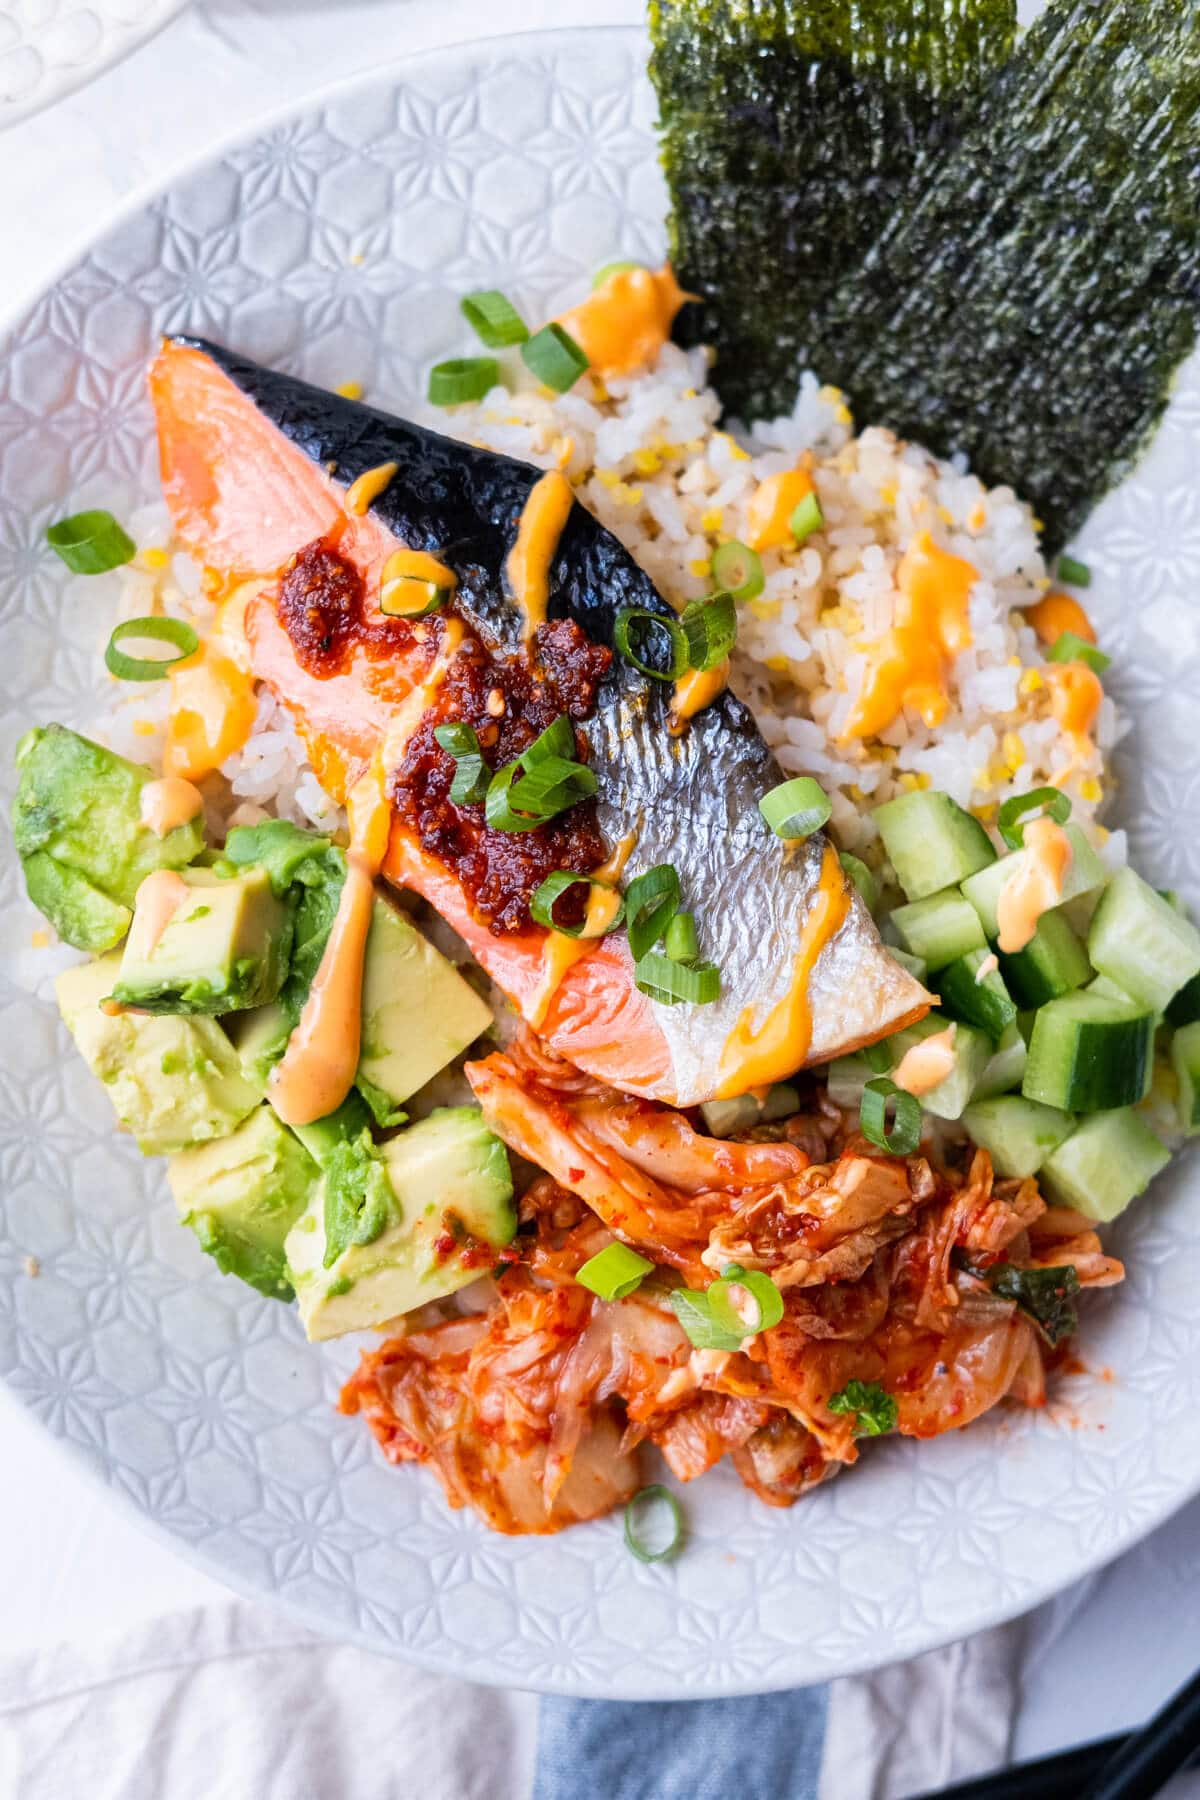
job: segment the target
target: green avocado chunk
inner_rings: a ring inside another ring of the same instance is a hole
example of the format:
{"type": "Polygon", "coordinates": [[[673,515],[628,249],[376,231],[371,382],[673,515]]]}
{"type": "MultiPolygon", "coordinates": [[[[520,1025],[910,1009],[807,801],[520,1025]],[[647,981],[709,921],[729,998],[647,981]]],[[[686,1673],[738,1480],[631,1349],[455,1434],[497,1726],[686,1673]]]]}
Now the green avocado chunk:
{"type": "Polygon", "coordinates": [[[314,1342],[378,1325],[466,1285],[489,1267],[494,1252],[509,1242],[517,1229],[508,1154],[502,1142],[484,1126],[478,1107],[443,1108],[383,1144],[377,1152],[389,1189],[385,1217],[374,1220],[327,1262],[327,1177],[286,1240],[286,1258],[306,1333],[314,1342]]]}
{"type": "Polygon", "coordinates": [[[61,1014],[83,1058],[107,1090],[121,1129],[130,1133],[146,1155],[169,1153],[231,1133],[261,1100],[263,1090],[245,1077],[231,1042],[215,1019],[104,1012],[101,1004],[111,995],[120,959],[114,954],[64,971],[55,985],[61,1014]]]}
{"type": "Polygon", "coordinates": [[[298,1138],[283,1126],[269,1107],[259,1105],[231,1136],[179,1152],[168,1160],[168,1178],[182,1222],[194,1231],[204,1251],[212,1256],[223,1273],[234,1275],[267,1296],[289,1301],[293,1291],[285,1268],[284,1243],[289,1231],[308,1204],[318,1184],[318,1168],[298,1138]]]}
{"type": "Polygon", "coordinates": [[[67,944],[96,953],[112,949],[125,933],[138,888],[145,876],[158,869],[180,869],[192,862],[204,848],[202,822],[196,819],[160,837],[140,821],[141,790],[153,777],[150,771],[61,726],[54,724],[27,732],[16,749],[19,778],[13,813],[13,834],[31,898],[67,944]]]}
{"type": "Polygon", "coordinates": [[[185,890],[164,924],[155,898],[139,901],[123,952],[120,975],[112,993],[119,1003],[156,1012],[224,1014],[260,1006],[275,999],[287,974],[292,937],[292,911],[287,901],[276,898],[266,871],[254,868],[228,877],[207,869],[193,869],[177,875],[185,890]]]}

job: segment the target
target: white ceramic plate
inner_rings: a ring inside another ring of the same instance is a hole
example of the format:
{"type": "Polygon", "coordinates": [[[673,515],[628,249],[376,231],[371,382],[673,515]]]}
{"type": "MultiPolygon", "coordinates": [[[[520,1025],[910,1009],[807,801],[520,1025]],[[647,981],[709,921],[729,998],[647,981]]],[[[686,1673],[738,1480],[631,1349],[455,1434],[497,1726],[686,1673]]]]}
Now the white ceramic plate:
{"type": "Polygon", "coordinates": [[[155,33],[186,4],[186,0],[0,0],[0,129],[30,115],[90,81],[155,33]]]}
{"type": "MultiPolygon", "coordinates": [[[[686,1493],[692,1541],[676,1563],[647,1569],[628,1557],[616,1518],[545,1540],[495,1538],[470,1514],[450,1513],[431,1474],[385,1468],[365,1428],[331,1410],[353,1349],[306,1347],[291,1312],[220,1276],[174,1219],[161,1171],[115,1137],[105,1097],[67,1046],[48,1000],[49,953],[29,947],[36,921],[9,857],[0,901],[0,1371],[21,1400],[142,1516],[236,1587],[285,1601],[331,1631],[472,1679],[594,1695],[697,1697],[801,1684],[908,1655],[1018,1612],[1127,1547],[1200,1487],[1200,1249],[1196,1160],[1183,1159],[1111,1235],[1131,1274],[1123,1288],[1087,1299],[1082,1352],[1091,1375],[1070,1378],[1044,1414],[1005,1413],[938,1442],[872,1445],[859,1467],[785,1513],[764,1508],[720,1470],[686,1493]]],[[[104,621],[62,616],[60,567],[42,545],[45,524],[69,505],[125,508],[154,488],[154,445],[141,376],[161,330],[187,326],[324,383],[364,380],[374,401],[403,408],[434,358],[461,349],[456,299],[472,287],[497,285],[542,317],[609,258],[661,252],[664,203],[640,33],[607,30],[540,35],[427,56],[342,90],[197,169],[123,216],[14,326],[0,350],[0,682],[5,790],[16,736],[35,720],[86,721],[96,696],[104,621]]],[[[1099,512],[1083,543],[1097,574],[1091,600],[1115,659],[1112,684],[1138,723],[1121,768],[1140,866],[1200,899],[1200,774],[1194,723],[1200,688],[1200,379],[1191,367],[1148,462],[1099,512]]]]}

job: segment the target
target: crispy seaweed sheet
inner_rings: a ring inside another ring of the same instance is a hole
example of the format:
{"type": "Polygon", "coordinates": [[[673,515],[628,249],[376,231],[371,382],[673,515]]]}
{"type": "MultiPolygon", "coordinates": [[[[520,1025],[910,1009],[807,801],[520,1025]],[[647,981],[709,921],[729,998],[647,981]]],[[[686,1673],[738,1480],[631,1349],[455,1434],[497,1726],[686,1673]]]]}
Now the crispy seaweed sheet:
{"type": "MultiPolygon", "coordinates": [[[[881,215],[874,177],[846,168],[845,213],[856,212],[855,184],[861,177],[867,210],[841,235],[830,179],[817,201],[829,272],[822,282],[816,247],[810,245],[797,286],[786,232],[765,275],[757,246],[750,269],[736,254],[729,223],[774,209],[774,193],[787,183],[778,150],[770,190],[758,188],[755,157],[706,159],[694,112],[698,86],[676,74],[677,57],[656,56],[681,279],[706,295],[703,326],[719,350],[715,378],[729,409],[744,416],[790,404],[805,365],[846,387],[861,420],[886,424],[944,454],[962,451],[986,482],[1011,482],[1035,504],[1051,548],[1065,540],[1140,451],[1165,406],[1174,369],[1193,344],[1200,293],[1200,0],[1057,0],[982,89],[950,91],[938,125],[917,144],[881,215]],[[742,367],[758,337],[768,358],[761,377],[742,367]],[[727,325],[765,303],[771,326],[727,325]]],[[[786,121],[791,184],[802,195],[809,180],[804,134],[824,131],[821,108],[804,109],[779,60],[761,64],[759,131],[782,143],[760,120],[773,111],[786,121]]],[[[683,2],[691,27],[688,57],[713,62],[711,131],[720,135],[719,92],[736,102],[747,80],[726,65],[731,36],[710,10],[683,2]]],[[[879,98],[865,102],[852,85],[844,89],[872,135],[879,98]]],[[[929,8],[884,7],[897,30],[915,12],[928,30],[929,8]]],[[[933,6],[952,34],[962,34],[962,8],[933,6]]],[[[825,8],[793,7],[792,16],[825,18],[825,8]]],[[[663,10],[660,39],[678,31],[663,10]]],[[[749,25],[738,25],[743,54],[749,25]]]]}
{"type": "Polygon", "coordinates": [[[908,186],[916,159],[953,141],[965,108],[1011,51],[1016,27],[1015,0],[715,0],[651,0],[652,74],[660,102],[663,159],[673,199],[670,254],[684,285],[703,301],[681,322],[687,335],[718,347],[717,382],[728,410],[746,419],[790,411],[810,347],[812,315],[874,242],[908,186]]]}

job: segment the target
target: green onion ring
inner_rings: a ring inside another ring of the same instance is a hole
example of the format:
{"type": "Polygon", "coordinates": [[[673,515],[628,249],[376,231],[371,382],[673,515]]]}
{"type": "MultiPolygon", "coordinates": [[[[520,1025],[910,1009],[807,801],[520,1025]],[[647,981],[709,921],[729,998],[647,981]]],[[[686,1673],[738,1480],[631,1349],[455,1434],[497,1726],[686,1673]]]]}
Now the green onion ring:
{"type": "Polygon", "coordinates": [[[459,806],[481,803],[485,797],[492,773],[483,758],[475,729],[465,722],[455,721],[434,727],[434,738],[441,748],[454,758],[456,766],[449,794],[452,803],[459,806]]]}
{"type": "Polygon", "coordinates": [[[447,360],[434,366],[429,373],[428,398],[431,404],[446,407],[479,400],[500,381],[499,363],[492,357],[473,357],[447,360]]]}
{"type": "Polygon", "coordinates": [[[668,922],[665,933],[664,946],[665,953],[670,960],[681,963],[694,963],[700,955],[694,917],[692,913],[679,910],[668,922]]]}
{"type": "Polygon", "coordinates": [[[1056,570],[1057,578],[1066,584],[1085,589],[1090,587],[1092,578],[1090,566],[1068,555],[1064,554],[1059,557],[1056,570]]]}
{"type": "Polygon", "coordinates": [[[575,340],[558,323],[549,323],[521,345],[520,354],[527,366],[539,381],[556,392],[566,392],[589,367],[587,356],[575,340]]]}
{"type": "Polygon", "coordinates": [[[689,667],[693,670],[703,672],[713,668],[730,654],[737,639],[737,618],[733,595],[721,593],[687,605],[679,620],[687,642],[689,667]]]}
{"type": "Polygon", "coordinates": [[[863,1135],[877,1147],[892,1155],[907,1156],[917,1149],[920,1141],[922,1116],[919,1102],[889,1079],[881,1077],[868,1082],[864,1089],[860,1109],[860,1128],[863,1135]],[[891,1133],[887,1129],[887,1110],[889,1101],[895,1102],[895,1115],[891,1133]]]}
{"type": "Polygon", "coordinates": [[[1047,660],[1056,663],[1082,662],[1097,675],[1103,675],[1111,665],[1112,658],[1091,643],[1068,631],[1063,631],[1047,651],[1047,660]]]}
{"type": "Polygon", "coordinates": [[[526,341],[530,334],[520,315],[505,295],[496,290],[480,290],[467,294],[460,302],[460,310],[477,335],[488,348],[493,349],[520,344],[526,341]]]}
{"type": "Polygon", "coordinates": [[[1001,805],[997,818],[997,826],[1003,840],[1010,850],[1023,849],[1025,824],[1024,815],[1036,811],[1042,811],[1057,824],[1063,825],[1070,816],[1072,808],[1071,798],[1056,787],[1045,786],[1020,795],[1012,796],[1001,805]]]}
{"type": "Polygon", "coordinates": [[[616,615],[613,630],[614,644],[620,655],[643,675],[659,681],[675,681],[687,672],[689,665],[689,642],[683,627],[675,618],[636,608],[621,608],[616,615]],[[631,637],[632,627],[645,624],[657,628],[666,633],[670,646],[670,664],[665,668],[656,667],[646,662],[633,648],[631,637]]]}
{"type": "Polygon", "coordinates": [[[148,616],[121,622],[113,631],[104,654],[106,668],[118,679],[143,682],[165,679],[170,668],[194,653],[200,642],[194,629],[184,621],[169,617],[148,616]],[[126,638],[147,639],[168,643],[175,648],[177,655],[161,658],[137,658],[124,653],[118,646],[126,638]]]}
{"type": "Polygon", "coordinates": [[[684,1526],[682,1510],[676,1497],[663,1484],[652,1484],[642,1489],[629,1500],[624,1513],[624,1537],[627,1548],[642,1563],[653,1563],[669,1558],[678,1551],[684,1536],[684,1526]],[[673,1528],[671,1537],[659,1549],[647,1542],[643,1534],[643,1515],[650,1507],[669,1515],[673,1528]]]}
{"type": "Polygon", "coordinates": [[[630,952],[636,963],[652,949],[665,932],[678,907],[680,895],[679,876],[673,865],[661,863],[638,875],[627,887],[624,898],[627,930],[630,952]]]}
{"type": "Polygon", "coordinates": [[[555,918],[553,909],[558,899],[572,887],[582,885],[588,890],[589,898],[593,888],[612,895],[616,891],[607,884],[593,880],[591,876],[570,871],[557,870],[547,877],[534,892],[529,903],[530,914],[536,922],[551,930],[575,939],[601,937],[618,928],[624,918],[624,900],[620,901],[611,919],[598,931],[588,931],[586,918],[579,926],[562,924],[555,918]]]}
{"type": "Polygon", "coordinates": [[[661,1004],[709,1004],[720,996],[720,975],[718,967],[709,961],[688,965],[673,961],[668,957],[651,950],[636,962],[634,974],[636,988],[661,1004]]]}
{"type": "Polygon", "coordinates": [[[756,598],[762,593],[765,583],[762,561],[756,552],[739,540],[733,539],[721,544],[714,553],[711,560],[712,575],[718,589],[727,591],[735,601],[746,601],[756,598]]]}
{"type": "Polygon", "coordinates": [[[789,520],[789,526],[797,544],[801,544],[824,524],[822,509],[815,493],[810,492],[797,505],[793,510],[789,520]]]}
{"type": "Polygon", "coordinates": [[[584,1263],[576,1273],[575,1280],[606,1302],[624,1299],[634,1292],[654,1266],[652,1262],[621,1242],[613,1242],[584,1263]]]}
{"type": "Polygon", "coordinates": [[[521,754],[519,760],[527,770],[533,768],[536,763],[551,756],[566,760],[576,760],[576,743],[574,729],[568,716],[561,713],[521,754]]]}
{"type": "Polygon", "coordinates": [[[832,815],[832,803],[820,784],[810,777],[797,777],[779,784],[760,799],[759,809],[765,822],[778,837],[789,840],[805,839],[821,828],[832,815]]]}
{"type": "Polygon", "coordinates": [[[90,575],[103,573],[129,562],[137,553],[136,545],[111,513],[103,509],[95,509],[76,514],[55,522],[47,528],[46,537],[49,544],[73,573],[90,575]]]}
{"type": "Polygon", "coordinates": [[[508,832],[523,832],[535,829],[579,801],[596,793],[598,784],[595,774],[584,765],[552,756],[541,759],[527,770],[520,757],[492,775],[485,802],[486,821],[491,828],[508,832]],[[520,782],[513,797],[509,795],[519,775],[520,782]]]}
{"type": "Polygon", "coordinates": [[[888,1050],[886,1040],[865,1045],[858,1053],[874,1074],[888,1074],[892,1065],[892,1053],[888,1050]]]}
{"type": "Polygon", "coordinates": [[[615,260],[601,266],[592,278],[591,291],[596,292],[612,275],[646,268],[645,264],[630,260],[615,260]]]}
{"type": "Polygon", "coordinates": [[[783,1317],[784,1303],[782,1294],[771,1278],[761,1271],[748,1271],[734,1262],[724,1268],[720,1279],[707,1289],[710,1314],[719,1326],[731,1332],[740,1331],[743,1336],[755,1335],[778,1324],[783,1317]],[[755,1313],[751,1321],[747,1320],[732,1302],[732,1290],[736,1285],[754,1302],[755,1313]]]}

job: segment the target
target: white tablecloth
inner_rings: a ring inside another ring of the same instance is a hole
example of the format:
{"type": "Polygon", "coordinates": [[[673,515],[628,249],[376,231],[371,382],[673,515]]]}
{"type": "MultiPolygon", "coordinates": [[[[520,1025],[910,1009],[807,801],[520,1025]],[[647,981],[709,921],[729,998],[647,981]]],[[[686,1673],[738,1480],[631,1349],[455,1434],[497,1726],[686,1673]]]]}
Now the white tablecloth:
{"type": "MultiPolygon", "coordinates": [[[[197,2],[160,36],[84,91],[0,138],[0,314],[6,314],[99,227],[115,206],[208,147],[342,75],[424,48],[488,35],[576,23],[637,22],[642,0],[212,0],[197,2]]],[[[175,1610],[223,1599],[225,1590],[139,1526],[89,1480],[0,1392],[0,1651],[43,1649],[67,1639],[83,1645],[175,1610]]],[[[1198,1647],[1194,1623],[1200,1598],[1200,1503],[1070,1599],[1071,1618],[1050,1654],[1031,1658],[1018,1722],[1016,1752],[1032,1755],[1139,1722],[1194,1671],[1198,1647]]]]}

